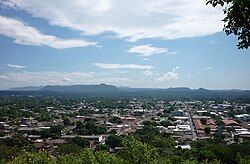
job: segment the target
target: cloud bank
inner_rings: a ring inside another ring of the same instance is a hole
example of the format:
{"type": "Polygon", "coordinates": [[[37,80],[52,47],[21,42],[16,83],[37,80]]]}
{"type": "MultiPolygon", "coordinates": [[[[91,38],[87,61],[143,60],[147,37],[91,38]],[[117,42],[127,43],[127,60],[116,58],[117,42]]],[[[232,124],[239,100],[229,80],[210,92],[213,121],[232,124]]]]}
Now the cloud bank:
{"type": "Polygon", "coordinates": [[[80,47],[92,46],[98,44],[95,42],[89,42],[84,40],[76,39],[62,39],[52,35],[47,35],[43,34],[37,30],[37,29],[26,24],[18,20],[2,16],[0,16],[0,34],[13,38],[14,38],[14,42],[18,44],[39,46],[44,45],[54,48],[59,49],[69,48],[80,47]]]}
{"type": "Polygon", "coordinates": [[[146,65],[130,64],[115,64],[99,63],[94,63],[92,64],[100,68],[105,69],[135,69],[150,70],[154,68],[154,67],[150,65],[146,65]]]}
{"type": "MultiPolygon", "coordinates": [[[[58,26],[65,27],[81,32],[85,35],[96,35],[106,32],[110,32],[119,38],[124,38],[131,41],[135,41],[146,38],[174,39],[210,35],[222,31],[223,25],[222,21],[223,15],[221,9],[215,9],[210,6],[206,6],[205,1],[199,0],[134,0],[128,0],[124,1],[120,0],[73,0],[36,0],[32,1],[28,0],[7,0],[9,7],[25,10],[34,17],[38,17],[47,20],[50,24],[58,26]]],[[[53,47],[64,47],[61,40],[47,36],[49,39],[58,42],[53,47]]],[[[74,44],[80,45],[89,44],[84,42],[71,40],[72,43],[65,47],[70,47],[74,44]]],[[[37,44],[42,44],[34,42],[37,44]]]]}

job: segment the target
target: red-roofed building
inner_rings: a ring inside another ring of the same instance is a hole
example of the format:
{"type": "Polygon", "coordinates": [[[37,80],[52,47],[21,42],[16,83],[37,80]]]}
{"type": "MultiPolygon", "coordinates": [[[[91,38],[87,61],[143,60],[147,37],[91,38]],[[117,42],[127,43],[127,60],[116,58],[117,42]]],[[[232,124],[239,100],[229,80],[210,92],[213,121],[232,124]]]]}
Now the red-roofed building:
{"type": "Polygon", "coordinates": [[[195,126],[196,131],[197,130],[203,130],[202,124],[201,124],[200,120],[196,119],[193,119],[193,122],[195,126]]]}
{"type": "Polygon", "coordinates": [[[224,120],[221,120],[223,126],[240,126],[240,124],[233,120],[226,119],[222,119],[224,120]]]}
{"type": "Polygon", "coordinates": [[[211,131],[216,131],[217,129],[217,127],[214,121],[212,120],[214,119],[207,119],[206,124],[206,125],[210,127],[211,131]]]}

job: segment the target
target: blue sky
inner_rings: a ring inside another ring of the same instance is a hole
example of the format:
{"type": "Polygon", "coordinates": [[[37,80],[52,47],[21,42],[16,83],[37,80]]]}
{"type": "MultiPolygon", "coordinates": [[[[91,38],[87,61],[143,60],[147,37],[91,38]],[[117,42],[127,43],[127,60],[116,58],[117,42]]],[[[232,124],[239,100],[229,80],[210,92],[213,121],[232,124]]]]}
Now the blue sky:
{"type": "Polygon", "coordinates": [[[0,89],[6,89],[11,87],[51,85],[94,84],[106,83],[120,86],[162,88],[186,86],[192,88],[225,89],[250,89],[250,50],[238,50],[236,46],[238,39],[234,36],[226,36],[222,30],[224,25],[221,21],[223,17],[220,7],[215,9],[205,5],[203,1],[197,0],[168,0],[128,0],[124,1],[102,0],[77,0],[73,2],[69,0],[38,0],[34,1],[22,0],[0,0],[0,89]]]}

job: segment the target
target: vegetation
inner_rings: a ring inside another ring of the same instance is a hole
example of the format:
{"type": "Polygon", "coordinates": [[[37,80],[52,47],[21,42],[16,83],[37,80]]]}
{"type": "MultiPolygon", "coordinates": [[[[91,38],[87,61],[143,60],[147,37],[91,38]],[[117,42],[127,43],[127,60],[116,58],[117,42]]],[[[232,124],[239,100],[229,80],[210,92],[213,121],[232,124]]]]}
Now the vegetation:
{"type": "MultiPolygon", "coordinates": [[[[0,117],[4,122],[7,118],[14,120],[12,125],[19,125],[22,117],[39,116],[41,120],[63,120],[57,125],[50,126],[50,129],[45,129],[37,131],[44,139],[53,138],[51,139],[59,138],[63,134],[67,134],[67,129],[68,125],[76,125],[75,129],[71,129],[69,134],[76,135],[89,135],[108,134],[105,144],[101,143],[96,145],[83,138],[78,137],[66,140],[60,144],[56,144],[50,147],[42,147],[46,150],[38,150],[34,148],[32,142],[29,142],[22,133],[16,133],[18,129],[13,129],[13,133],[12,137],[1,137],[5,135],[4,126],[0,124],[0,163],[77,163],[110,163],[114,164],[119,163],[133,163],[137,164],[146,163],[182,163],[186,164],[190,163],[194,164],[203,163],[250,163],[250,141],[239,142],[229,145],[223,142],[222,127],[218,124],[218,130],[212,139],[204,141],[195,141],[191,142],[191,149],[181,149],[169,134],[160,131],[156,126],[168,126],[173,125],[174,118],[169,115],[170,111],[177,107],[166,103],[163,110],[159,115],[163,118],[162,122],[156,117],[150,118],[143,122],[144,127],[126,136],[121,135],[114,130],[107,134],[107,129],[101,121],[97,123],[97,120],[90,117],[85,117],[84,121],[80,119],[77,123],[71,114],[79,114],[87,115],[95,113],[107,113],[111,111],[105,108],[109,106],[116,110],[124,112],[129,105],[129,100],[116,100],[105,98],[82,99],[52,98],[36,98],[38,99],[28,98],[24,99],[20,98],[4,98],[0,100],[0,117]],[[54,112],[61,110],[66,111],[60,117],[54,112]],[[97,106],[99,110],[97,110],[92,106],[97,106]],[[59,125],[64,123],[64,126],[59,125]]],[[[159,100],[153,99],[151,100],[145,99],[140,102],[147,104],[149,110],[151,107],[158,108],[155,104],[159,100]],[[150,101],[155,103],[148,103],[150,101]]],[[[246,109],[239,111],[234,108],[229,110],[234,114],[250,112],[247,106],[246,109]]],[[[111,117],[110,121],[119,124],[122,120],[118,117],[111,117]]],[[[210,133],[209,128],[205,128],[205,133],[210,133]]],[[[205,119],[201,121],[205,124],[205,119]]],[[[221,103],[219,99],[217,103],[221,103]]]]}
{"type": "Polygon", "coordinates": [[[95,122],[91,120],[84,123],[80,122],[78,122],[76,124],[75,132],[80,135],[91,135],[106,134],[107,132],[107,128],[103,125],[95,125],[95,122]]]}
{"type": "Polygon", "coordinates": [[[211,130],[211,128],[209,127],[205,127],[204,130],[206,134],[210,134],[211,130]]]}
{"type": "Polygon", "coordinates": [[[233,34],[237,36],[238,38],[238,43],[237,45],[239,49],[247,49],[250,45],[250,1],[248,0],[207,0],[207,4],[211,4],[214,7],[218,6],[222,6],[224,8],[223,11],[226,16],[223,20],[224,22],[224,30],[227,35],[233,34]]]}
{"type": "Polygon", "coordinates": [[[123,123],[123,122],[120,117],[115,116],[111,118],[110,117],[109,122],[117,124],[119,124],[123,123]]]}
{"type": "Polygon", "coordinates": [[[75,164],[82,163],[98,163],[102,164],[111,163],[132,163],[136,164],[149,163],[192,163],[196,164],[201,163],[237,163],[242,164],[250,162],[250,142],[248,141],[241,144],[236,143],[229,145],[214,140],[200,141],[192,141],[190,150],[187,149],[175,148],[176,144],[168,134],[162,133],[155,127],[151,125],[145,125],[143,129],[138,130],[134,133],[127,136],[119,136],[112,134],[108,137],[106,144],[97,146],[95,150],[89,149],[89,142],[81,138],[74,138],[67,143],[59,146],[52,152],[52,157],[48,151],[37,151],[32,148],[22,135],[16,135],[12,138],[2,139],[0,141],[0,151],[1,163],[54,163],[71,163],[75,164]],[[120,147],[124,148],[114,153],[109,153],[109,147],[111,148],[120,147]]]}

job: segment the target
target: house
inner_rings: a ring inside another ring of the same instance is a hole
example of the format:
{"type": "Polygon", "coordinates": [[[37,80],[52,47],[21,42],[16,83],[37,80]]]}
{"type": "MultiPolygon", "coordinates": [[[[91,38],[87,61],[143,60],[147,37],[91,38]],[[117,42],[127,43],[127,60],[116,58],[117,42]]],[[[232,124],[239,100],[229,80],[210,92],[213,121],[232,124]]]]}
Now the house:
{"type": "Polygon", "coordinates": [[[190,125],[178,125],[174,128],[176,129],[173,129],[173,134],[178,135],[191,135],[192,134],[190,125]]]}
{"type": "Polygon", "coordinates": [[[243,122],[248,121],[250,121],[250,115],[248,114],[243,114],[239,115],[235,115],[236,120],[243,122]]]}
{"type": "Polygon", "coordinates": [[[214,123],[213,119],[207,119],[206,121],[206,125],[210,127],[211,131],[216,131],[216,127],[217,129],[215,122],[214,123]]]}
{"type": "Polygon", "coordinates": [[[184,116],[184,111],[182,110],[174,110],[176,111],[171,111],[171,115],[174,116],[184,116]]]}
{"type": "Polygon", "coordinates": [[[188,117],[184,116],[175,116],[173,117],[177,120],[187,121],[188,119],[188,117]]]}
{"type": "Polygon", "coordinates": [[[196,131],[200,130],[204,130],[203,129],[202,125],[199,119],[193,119],[193,122],[195,126],[196,131]]]}
{"type": "Polygon", "coordinates": [[[202,116],[204,113],[207,113],[207,110],[199,110],[197,111],[196,111],[198,115],[202,116]]]}
{"type": "Polygon", "coordinates": [[[224,127],[225,127],[232,126],[230,127],[236,126],[240,126],[240,124],[233,120],[228,119],[225,119],[221,120],[223,128],[224,127]]]}

